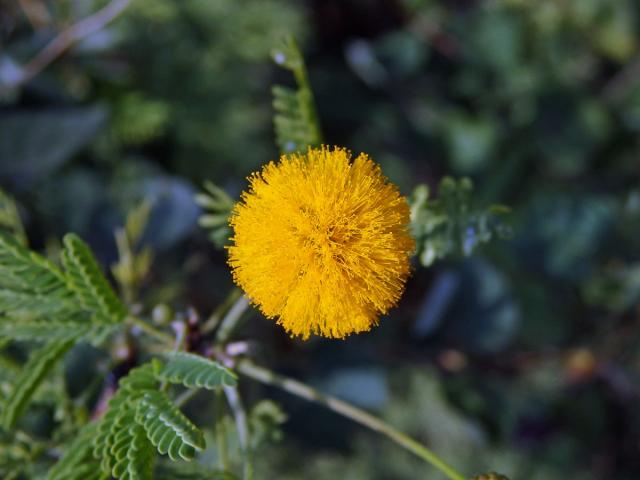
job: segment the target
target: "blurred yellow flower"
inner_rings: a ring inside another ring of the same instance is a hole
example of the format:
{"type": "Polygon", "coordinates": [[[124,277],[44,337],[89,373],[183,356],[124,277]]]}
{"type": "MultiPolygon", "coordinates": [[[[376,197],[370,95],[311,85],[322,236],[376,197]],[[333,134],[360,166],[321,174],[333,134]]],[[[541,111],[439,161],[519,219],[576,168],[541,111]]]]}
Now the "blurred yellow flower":
{"type": "Polygon", "coordinates": [[[415,244],[409,233],[409,206],[396,187],[383,176],[380,168],[365,154],[361,154],[351,163],[351,152],[342,147],[308,149],[306,154],[283,155],[277,164],[272,162],[250,177],[250,189],[244,192],[231,217],[230,224],[234,231],[233,245],[229,247],[229,261],[235,281],[268,318],[274,318],[293,336],[300,336],[307,340],[311,333],[334,338],[343,338],[352,333],[366,331],[378,323],[378,316],[387,312],[399,299],[410,271],[409,259],[415,244]]]}

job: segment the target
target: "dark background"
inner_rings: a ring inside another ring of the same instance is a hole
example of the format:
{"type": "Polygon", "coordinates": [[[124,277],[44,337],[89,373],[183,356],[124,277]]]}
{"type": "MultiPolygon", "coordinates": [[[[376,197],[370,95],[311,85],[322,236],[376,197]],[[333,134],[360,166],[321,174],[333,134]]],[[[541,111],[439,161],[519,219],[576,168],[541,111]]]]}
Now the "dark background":
{"type": "MultiPolygon", "coordinates": [[[[209,178],[236,198],[246,185],[244,177],[278,155],[272,132],[271,84],[293,81],[269,61],[269,52],[286,33],[295,35],[304,52],[326,142],[369,153],[407,196],[418,182],[435,188],[444,174],[473,178],[477,207],[498,203],[510,206],[511,239],[493,241],[465,259],[450,257],[427,269],[417,263],[400,305],[372,331],[343,341],[289,339],[280,327],[254,313],[236,336],[251,339],[262,362],[371,410],[426,443],[468,474],[494,468],[518,480],[640,479],[639,349],[640,137],[640,5],[632,0],[399,0],[395,1],[135,0],[114,22],[77,44],[27,84],[2,89],[0,109],[0,186],[18,200],[32,246],[54,252],[62,234],[74,230],[89,242],[106,267],[117,259],[113,231],[144,197],[155,203],[146,239],[156,253],[153,267],[140,299],[147,312],[161,301],[180,311],[192,307],[206,317],[233,287],[224,251],[214,247],[196,223],[200,212],[191,197],[209,178]]],[[[244,382],[249,404],[265,396],[278,402],[288,414],[282,441],[263,446],[258,457],[259,478],[436,479],[440,476],[385,439],[304,401],[244,382]]],[[[0,87],[60,31],[104,5],[104,1],[4,1],[0,3],[0,87]]]]}

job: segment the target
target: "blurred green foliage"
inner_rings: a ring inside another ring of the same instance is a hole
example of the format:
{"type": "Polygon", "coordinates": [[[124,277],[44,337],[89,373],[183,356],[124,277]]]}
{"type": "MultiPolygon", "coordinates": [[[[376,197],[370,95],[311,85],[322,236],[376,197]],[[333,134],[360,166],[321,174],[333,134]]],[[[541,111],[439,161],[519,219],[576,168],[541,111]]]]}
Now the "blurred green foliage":
{"type": "MultiPolygon", "coordinates": [[[[292,78],[269,61],[270,52],[288,34],[297,38],[303,50],[325,142],[369,153],[407,195],[424,182],[412,199],[415,214],[429,217],[417,234],[423,264],[433,263],[432,247],[455,253],[428,269],[417,266],[401,306],[372,333],[335,344],[316,339],[305,344],[287,340],[266,321],[254,319],[242,333],[257,338],[277,368],[319,384],[383,415],[473,474],[497,470],[517,480],[631,480],[639,478],[638,341],[640,202],[638,159],[640,152],[640,6],[635,0],[398,0],[394,2],[261,0],[134,0],[117,20],[76,44],[29,83],[3,91],[0,115],[0,185],[16,198],[15,204],[0,197],[0,228],[20,232],[19,212],[31,244],[56,259],[61,235],[72,230],[87,239],[104,265],[115,265],[120,287],[133,282],[132,296],[142,309],[168,303],[183,317],[191,306],[208,315],[232,285],[224,257],[196,227],[201,211],[192,198],[208,179],[229,193],[200,198],[209,227],[219,227],[250,172],[279,155],[273,140],[271,85],[295,85],[292,78]],[[148,221],[136,241],[117,244],[113,233],[144,200],[149,206],[148,221]],[[483,243],[496,233],[492,204],[508,204],[512,238],[483,243]],[[466,250],[467,223],[441,223],[439,215],[453,208],[475,227],[473,248],[466,250]],[[147,248],[155,253],[153,263],[123,261],[122,249],[136,256],[147,248]],[[447,175],[470,177],[474,190],[464,181],[443,180],[447,175]]],[[[258,465],[265,478],[426,479],[439,477],[383,439],[374,438],[330,414],[268,391],[289,417],[270,404],[256,408],[254,429],[263,440],[258,465]]],[[[15,437],[0,431],[0,477],[31,478],[44,473],[24,466],[47,449],[51,431],[62,437],[76,431],[77,418],[89,415],[82,401],[95,406],[102,379],[118,369],[89,346],[69,360],[77,373],[65,385],[47,384],[15,437]],[[67,390],[74,393],[71,403],[58,402],[67,390]]],[[[62,29],[106,4],[102,0],[8,2],[0,18],[0,87],[62,29]],[[43,6],[45,15],[25,12],[25,4],[43,6]]],[[[6,397],[25,350],[4,344],[0,352],[0,397],[6,397]]],[[[158,466],[158,478],[199,478],[200,471],[174,473],[164,464],[158,466]]],[[[191,414],[206,416],[210,404],[194,402],[191,414]]],[[[221,246],[230,232],[220,227],[214,240],[221,246]]],[[[249,399],[263,398],[262,392],[248,390],[249,399]]]]}

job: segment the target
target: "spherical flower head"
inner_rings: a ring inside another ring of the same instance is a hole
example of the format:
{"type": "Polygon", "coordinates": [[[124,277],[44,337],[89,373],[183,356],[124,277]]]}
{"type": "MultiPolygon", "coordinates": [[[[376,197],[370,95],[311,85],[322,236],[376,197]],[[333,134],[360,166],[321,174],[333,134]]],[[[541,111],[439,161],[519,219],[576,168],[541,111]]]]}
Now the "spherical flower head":
{"type": "Polygon", "coordinates": [[[310,148],[307,153],[282,156],[277,164],[272,162],[250,177],[250,189],[244,192],[231,217],[230,224],[234,231],[233,245],[229,247],[229,261],[235,281],[268,318],[274,318],[292,335],[307,339],[312,334],[342,339],[349,334],[366,331],[378,323],[378,316],[385,313],[398,302],[410,271],[409,259],[415,244],[409,233],[410,210],[406,200],[383,175],[380,168],[365,154],[361,154],[352,162],[350,152],[343,148],[317,148],[310,148]]]}

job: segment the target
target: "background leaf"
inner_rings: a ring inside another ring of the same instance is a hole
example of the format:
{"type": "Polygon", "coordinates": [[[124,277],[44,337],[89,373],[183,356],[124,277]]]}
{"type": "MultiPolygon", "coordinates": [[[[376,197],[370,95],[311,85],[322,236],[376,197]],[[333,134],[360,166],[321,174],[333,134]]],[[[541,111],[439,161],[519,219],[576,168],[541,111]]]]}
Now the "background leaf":
{"type": "Polygon", "coordinates": [[[106,112],[102,107],[95,107],[37,110],[6,113],[0,116],[0,157],[4,159],[0,164],[0,179],[12,181],[18,188],[26,188],[55,171],[96,136],[106,119],[106,112]]]}
{"type": "Polygon", "coordinates": [[[34,393],[50,371],[54,368],[57,362],[73,345],[73,341],[69,340],[62,340],[52,342],[33,353],[30,357],[28,361],[23,367],[20,373],[15,379],[13,385],[13,389],[3,403],[2,416],[2,426],[7,430],[11,429],[26,409],[34,393]]]}

